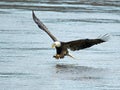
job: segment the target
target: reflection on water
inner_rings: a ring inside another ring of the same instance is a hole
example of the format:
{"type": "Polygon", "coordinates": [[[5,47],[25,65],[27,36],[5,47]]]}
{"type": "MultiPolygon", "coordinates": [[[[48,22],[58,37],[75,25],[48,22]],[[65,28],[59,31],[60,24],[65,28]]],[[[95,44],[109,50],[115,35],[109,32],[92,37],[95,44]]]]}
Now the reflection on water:
{"type": "Polygon", "coordinates": [[[53,90],[111,90],[120,90],[120,74],[120,29],[120,0],[0,0],[0,90],[48,90],[46,89],[53,90]],[[61,60],[56,60],[51,57],[57,52],[53,49],[51,49],[52,40],[50,39],[48,35],[38,28],[32,19],[31,10],[34,10],[36,14],[56,37],[62,41],[68,41],[76,39],[85,38],[95,38],[99,36],[99,35],[103,35],[107,33],[111,34],[111,39],[107,42],[103,44],[99,45],[81,51],[71,52],[81,60],[74,60],[68,57],[61,60]]]}
{"type": "Polygon", "coordinates": [[[91,80],[92,79],[93,80],[98,79],[102,79],[103,78],[102,75],[106,76],[105,75],[105,70],[103,69],[90,67],[84,66],[79,66],[68,64],[69,65],[61,64],[57,64],[56,67],[56,73],[61,76],[58,77],[61,77],[62,75],[62,79],[64,76],[64,80],[66,77],[67,79],[78,80],[91,80]]]}

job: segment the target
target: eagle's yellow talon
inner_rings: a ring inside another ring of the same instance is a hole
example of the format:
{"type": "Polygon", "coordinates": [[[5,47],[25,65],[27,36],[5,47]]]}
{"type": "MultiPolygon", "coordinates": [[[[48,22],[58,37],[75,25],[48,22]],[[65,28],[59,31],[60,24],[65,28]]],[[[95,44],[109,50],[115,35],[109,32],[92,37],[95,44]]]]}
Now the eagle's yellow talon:
{"type": "Polygon", "coordinates": [[[60,59],[60,55],[58,54],[57,53],[54,57],[57,59],[60,59]]]}

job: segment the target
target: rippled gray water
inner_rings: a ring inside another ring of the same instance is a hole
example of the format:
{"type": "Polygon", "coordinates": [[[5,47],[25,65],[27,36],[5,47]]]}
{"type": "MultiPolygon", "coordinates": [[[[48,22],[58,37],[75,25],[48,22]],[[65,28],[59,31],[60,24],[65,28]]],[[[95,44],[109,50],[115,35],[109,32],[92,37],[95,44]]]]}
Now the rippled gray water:
{"type": "Polygon", "coordinates": [[[120,90],[120,1],[118,0],[0,0],[0,90],[120,90]],[[62,41],[66,41],[78,39],[83,38],[95,38],[99,36],[108,33],[112,36],[108,42],[83,50],[74,52],[71,51],[71,53],[81,60],[74,60],[71,58],[67,57],[61,60],[56,60],[51,57],[55,54],[55,50],[51,48],[52,41],[47,34],[40,30],[33,21],[31,14],[31,10],[34,10],[36,14],[45,24],[49,29],[56,37],[62,41]]]}

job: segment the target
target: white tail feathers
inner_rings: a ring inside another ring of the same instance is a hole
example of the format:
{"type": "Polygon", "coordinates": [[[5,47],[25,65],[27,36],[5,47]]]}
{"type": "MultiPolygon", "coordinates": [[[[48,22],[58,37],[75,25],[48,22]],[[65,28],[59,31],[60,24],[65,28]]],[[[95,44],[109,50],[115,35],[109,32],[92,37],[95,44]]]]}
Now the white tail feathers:
{"type": "Polygon", "coordinates": [[[110,35],[108,34],[106,34],[102,36],[103,35],[101,35],[97,38],[100,39],[106,42],[107,41],[110,39],[110,35]]]}

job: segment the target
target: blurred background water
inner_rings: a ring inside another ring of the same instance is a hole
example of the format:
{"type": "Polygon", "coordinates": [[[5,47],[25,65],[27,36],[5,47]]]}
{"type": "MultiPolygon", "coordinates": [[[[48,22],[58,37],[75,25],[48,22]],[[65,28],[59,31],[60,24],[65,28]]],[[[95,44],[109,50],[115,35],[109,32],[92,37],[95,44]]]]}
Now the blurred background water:
{"type": "Polygon", "coordinates": [[[53,90],[120,90],[120,29],[120,0],[0,0],[0,90],[48,90],[46,89],[53,90]],[[55,54],[55,50],[51,48],[52,41],[46,33],[39,29],[33,21],[31,13],[32,10],[34,10],[36,14],[55,36],[62,41],[67,41],[85,38],[95,38],[99,36],[99,35],[103,35],[107,33],[111,35],[111,37],[109,41],[105,43],[91,47],[92,48],[74,52],[70,52],[75,56],[81,60],[74,60],[71,58],[67,57],[58,61],[51,57],[55,54]]]}

